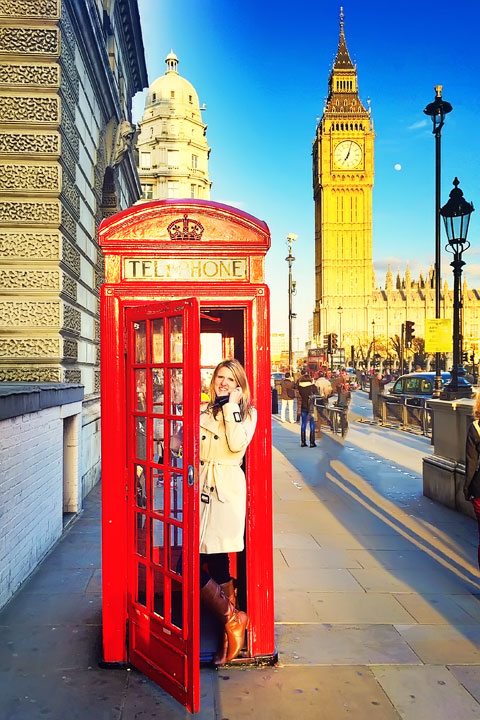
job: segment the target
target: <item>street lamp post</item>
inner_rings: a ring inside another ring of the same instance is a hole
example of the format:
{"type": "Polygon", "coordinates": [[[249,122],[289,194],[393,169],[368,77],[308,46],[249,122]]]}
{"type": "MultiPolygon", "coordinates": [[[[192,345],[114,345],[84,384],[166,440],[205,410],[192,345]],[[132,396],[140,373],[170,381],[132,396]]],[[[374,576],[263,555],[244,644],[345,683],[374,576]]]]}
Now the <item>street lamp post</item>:
{"type": "MultiPolygon", "coordinates": [[[[443,127],[445,119],[445,115],[452,111],[452,106],[447,102],[442,99],[442,85],[435,86],[436,95],[434,101],[426,106],[423,112],[432,118],[433,126],[433,133],[435,136],[435,266],[434,270],[435,288],[435,318],[440,319],[441,289],[441,265],[440,230],[441,226],[440,217],[441,187],[441,131],[443,127]]],[[[440,353],[438,351],[435,355],[435,386],[433,396],[439,397],[442,385],[441,382],[440,353]]]]}
{"type": "Polygon", "coordinates": [[[288,321],[288,358],[289,372],[292,373],[292,367],[293,363],[292,356],[292,320],[297,316],[292,311],[292,298],[295,288],[295,284],[292,278],[292,264],[295,260],[295,258],[292,254],[292,243],[297,240],[298,236],[292,233],[288,233],[287,236],[288,255],[285,259],[288,263],[289,270],[288,271],[288,296],[289,300],[288,321]]]}
{"type": "Polygon", "coordinates": [[[375,342],[375,320],[372,320],[372,338],[373,358],[373,368],[375,371],[375,357],[376,353],[375,342]]]}
{"type": "Polygon", "coordinates": [[[342,318],[343,308],[344,307],[340,306],[336,309],[339,315],[339,348],[343,348],[342,339],[342,318]]]}
{"type": "Polygon", "coordinates": [[[454,399],[473,396],[471,385],[464,376],[465,371],[461,363],[463,338],[460,326],[460,315],[462,306],[461,289],[461,283],[462,267],[466,264],[462,259],[463,252],[469,248],[470,244],[467,239],[470,217],[474,209],[473,204],[466,201],[460,188],[458,179],[456,177],[453,182],[454,188],[450,193],[450,200],[441,208],[440,213],[444,220],[448,241],[446,248],[453,256],[453,261],[449,264],[453,267],[454,279],[453,328],[453,364],[450,382],[446,384],[442,393],[442,399],[454,399]]]}

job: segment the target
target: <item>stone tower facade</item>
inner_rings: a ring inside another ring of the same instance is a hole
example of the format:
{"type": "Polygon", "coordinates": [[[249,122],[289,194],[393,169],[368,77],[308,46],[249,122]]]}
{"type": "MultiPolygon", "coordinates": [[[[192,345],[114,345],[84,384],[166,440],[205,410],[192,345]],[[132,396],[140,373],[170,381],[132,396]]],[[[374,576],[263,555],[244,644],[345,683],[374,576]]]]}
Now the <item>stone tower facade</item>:
{"type": "Polygon", "coordinates": [[[323,115],[318,125],[313,147],[313,182],[315,209],[315,294],[314,335],[320,337],[325,333],[338,331],[338,308],[342,308],[342,319],[344,326],[360,332],[365,331],[367,320],[367,307],[370,303],[374,280],[372,256],[372,194],[374,171],[374,135],[370,112],[363,106],[358,93],[357,71],[350,58],[346,44],[342,14],[340,20],[340,36],[336,58],[329,79],[329,91],[323,115]]]}
{"type": "Polygon", "coordinates": [[[206,137],[206,126],[203,122],[197,93],[191,83],[178,74],[178,57],[171,51],[166,59],[166,72],[150,86],[147,96],[137,144],[138,156],[138,170],[142,186],[142,200],[173,198],[194,198],[209,199],[211,184],[208,173],[208,161],[210,150],[206,137]]]}
{"type": "Polygon", "coordinates": [[[0,381],[14,381],[83,383],[85,390],[83,421],[83,474],[86,490],[99,476],[100,373],[99,368],[99,288],[104,278],[102,253],[97,242],[97,229],[102,218],[131,205],[141,194],[133,151],[134,129],[131,123],[131,97],[148,85],[137,0],[37,0],[33,1],[3,0],[0,7],[0,381]]]}
{"type": "MultiPolygon", "coordinates": [[[[347,358],[351,347],[365,346],[376,337],[376,348],[382,347],[385,357],[391,354],[391,338],[401,334],[402,322],[414,321],[416,338],[425,337],[425,320],[435,317],[434,283],[432,270],[414,281],[407,267],[403,277],[397,274],[395,284],[390,267],[386,275],[384,289],[375,283],[372,254],[372,193],[374,178],[374,133],[371,115],[359,98],[356,66],[352,63],[345,40],[343,12],[340,16],[340,34],[336,58],[329,79],[329,90],[323,115],[317,127],[313,148],[313,185],[315,209],[315,305],[313,317],[313,346],[324,347],[324,334],[337,333],[339,346],[345,348],[347,358]]],[[[465,349],[480,350],[480,291],[468,288],[465,280],[463,287],[462,331],[465,349]]],[[[445,268],[441,291],[441,317],[453,318],[453,294],[448,285],[445,268]]]]}

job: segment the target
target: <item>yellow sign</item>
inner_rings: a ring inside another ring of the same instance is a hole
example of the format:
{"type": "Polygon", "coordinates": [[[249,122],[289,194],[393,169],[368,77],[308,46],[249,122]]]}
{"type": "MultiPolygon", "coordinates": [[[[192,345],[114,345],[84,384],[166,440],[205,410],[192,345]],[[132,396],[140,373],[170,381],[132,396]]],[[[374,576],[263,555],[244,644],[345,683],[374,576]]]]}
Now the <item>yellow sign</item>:
{"type": "Polygon", "coordinates": [[[191,280],[203,281],[216,280],[238,280],[247,279],[247,262],[245,258],[207,258],[197,259],[159,258],[155,259],[147,258],[124,258],[124,279],[156,280],[160,281],[191,280]]]}
{"type": "Polygon", "coordinates": [[[425,352],[431,353],[440,352],[452,352],[453,347],[452,326],[452,319],[426,319],[425,324],[425,352]]]}

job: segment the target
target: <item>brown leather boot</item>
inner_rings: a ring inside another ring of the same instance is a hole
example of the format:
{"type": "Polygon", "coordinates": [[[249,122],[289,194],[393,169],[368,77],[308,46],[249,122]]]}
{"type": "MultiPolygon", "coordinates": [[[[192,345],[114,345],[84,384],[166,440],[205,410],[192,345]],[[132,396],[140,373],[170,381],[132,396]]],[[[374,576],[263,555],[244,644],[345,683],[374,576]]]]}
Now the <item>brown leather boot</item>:
{"type": "MultiPolygon", "coordinates": [[[[224,629],[216,652],[214,656],[213,663],[216,666],[224,665],[227,661],[228,649],[228,636],[226,630],[224,629]]],[[[220,587],[234,607],[236,607],[236,596],[234,582],[232,578],[226,583],[220,584],[220,587]]]]}
{"type": "Polygon", "coordinates": [[[219,620],[223,624],[227,637],[228,645],[228,649],[226,657],[226,662],[233,660],[239,653],[243,645],[245,631],[248,625],[249,619],[246,613],[241,611],[237,611],[234,605],[225,594],[220,586],[211,578],[200,591],[200,599],[206,606],[219,620]]]}

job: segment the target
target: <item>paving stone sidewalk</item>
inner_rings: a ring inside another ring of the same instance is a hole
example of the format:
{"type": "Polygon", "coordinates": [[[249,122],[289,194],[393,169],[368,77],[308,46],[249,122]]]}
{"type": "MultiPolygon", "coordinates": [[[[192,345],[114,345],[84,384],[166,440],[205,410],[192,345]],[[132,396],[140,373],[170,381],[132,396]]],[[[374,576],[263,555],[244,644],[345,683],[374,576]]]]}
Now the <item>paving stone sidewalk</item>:
{"type": "MultiPolygon", "coordinates": [[[[400,450],[396,462],[385,458],[377,430],[351,429],[344,441],[325,433],[315,448],[299,448],[299,425],[285,426],[274,420],[274,481],[276,628],[279,667],[270,668],[201,669],[201,708],[197,718],[213,720],[249,718],[287,720],[400,719],[469,720],[480,716],[480,580],[476,562],[476,522],[423,498],[411,456],[402,471],[400,450]]],[[[0,720],[54,719],[127,720],[150,718],[187,718],[190,714],[136,670],[100,670],[101,612],[100,490],[97,486],[86,499],[84,512],[0,615],[0,720]]],[[[395,435],[388,435],[388,457],[395,453],[395,435]]]]}

